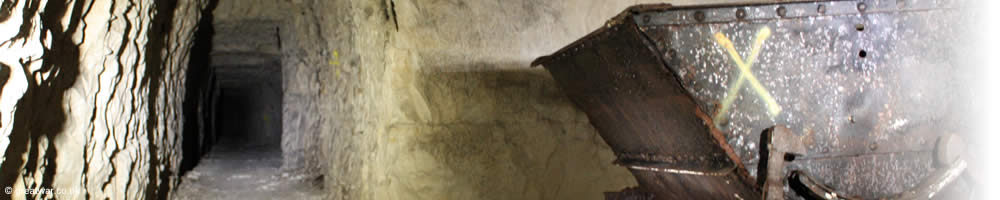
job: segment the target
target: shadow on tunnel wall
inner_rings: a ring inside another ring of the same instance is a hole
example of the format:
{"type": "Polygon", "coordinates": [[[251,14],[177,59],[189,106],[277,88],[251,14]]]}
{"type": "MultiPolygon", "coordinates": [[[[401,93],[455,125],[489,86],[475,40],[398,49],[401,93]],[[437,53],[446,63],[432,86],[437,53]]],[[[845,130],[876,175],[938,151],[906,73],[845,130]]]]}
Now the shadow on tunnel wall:
{"type": "MultiPolygon", "coordinates": [[[[160,92],[164,79],[163,74],[165,61],[164,57],[171,57],[174,52],[166,51],[169,34],[173,32],[174,14],[178,3],[177,0],[156,0],[153,6],[156,10],[152,18],[152,23],[146,37],[149,39],[144,57],[146,61],[146,68],[145,73],[140,83],[140,88],[148,88],[147,105],[147,117],[146,138],[149,142],[149,153],[154,154],[160,154],[161,150],[157,144],[155,134],[162,118],[156,111],[160,92]]],[[[149,166],[155,166],[148,168],[148,181],[145,190],[146,198],[153,199],[167,199],[171,189],[172,178],[177,175],[170,170],[165,170],[161,173],[157,166],[162,166],[166,169],[174,169],[171,162],[162,162],[158,156],[149,156],[148,161],[149,166]]],[[[192,48],[190,60],[200,61],[196,55],[200,43],[197,38],[192,48]]],[[[210,0],[208,9],[202,11],[202,16],[211,19],[211,8],[217,0],[210,0]]],[[[183,113],[188,114],[186,100],[182,105],[183,113]]],[[[202,31],[202,25],[206,24],[203,18],[199,23],[198,32],[202,31]]],[[[160,135],[169,134],[168,130],[161,130],[160,135]]],[[[188,69],[190,74],[193,67],[197,69],[196,65],[190,65],[188,69]]],[[[191,91],[185,90],[185,101],[189,95],[191,91]]],[[[169,144],[173,142],[164,140],[160,144],[169,144]]],[[[189,84],[185,81],[185,89],[189,89],[189,84]]],[[[182,132],[187,135],[186,128],[182,132]]],[[[182,155],[182,163],[186,156],[182,155]]],[[[186,141],[182,136],[182,142],[186,141]]],[[[186,149],[181,150],[186,153],[186,149]]],[[[179,65],[183,63],[174,63],[179,65]]]]}
{"type": "Polygon", "coordinates": [[[195,34],[188,65],[186,79],[184,83],[186,93],[183,104],[183,120],[185,121],[183,129],[181,166],[179,172],[181,176],[195,167],[199,162],[202,156],[210,150],[212,144],[216,142],[216,131],[213,112],[215,99],[218,93],[214,76],[211,66],[212,39],[215,34],[213,11],[218,4],[218,0],[211,0],[202,12],[195,34]]]}
{"type": "MultiPolygon", "coordinates": [[[[613,154],[587,120],[558,87],[548,72],[541,68],[528,68],[526,64],[509,63],[505,64],[475,63],[465,65],[429,68],[434,69],[458,69],[474,71],[449,71],[417,70],[411,81],[413,86],[395,86],[398,93],[402,92],[410,97],[398,105],[406,122],[391,123],[388,129],[389,145],[413,151],[389,153],[388,159],[394,163],[389,170],[390,176],[405,184],[390,185],[391,191],[412,191],[418,188],[423,191],[416,194],[422,198],[436,199],[592,199],[601,197],[603,191],[616,191],[634,184],[634,179],[625,169],[612,165],[613,154]]],[[[406,192],[387,195],[406,198],[406,192]]]]}
{"type": "MultiPolygon", "coordinates": [[[[80,24],[83,2],[79,0],[73,4],[59,1],[49,1],[41,12],[41,31],[51,33],[51,48],[43,50],[42,67],[33,73],[27,66],[23,70],[28,85],[24,94],[16,105],[9,145],[5,151],[5,159],[0,168],[0,186],[6,187],[11,186],[19,179],[42,176],[42,180],[36,180],[33,185],[26,185],[30,188],[52,188],[53,180],[56,168],[56,147],[53,140],[61,133],[67,118],[63,106],[64,92],[73,85],[79,74],[79,65],[80,50],[72,40],[72,36],[80,24]],[[64,29],[61,19],[68,14],[71,19],[64,29]],[[49,77],[36,81],[43,73],[50,73],[49,77]],[[21,157],[26,153],[27,157],[21,157]]],[[[9,42],[25,39],[30,33],[34,15],[39,9],[39,2],[34,0],[25,10],[24,20],[20,31],[14,38],[10,38],[9,42]]],[[[2,66],[4,84],[10,78],[11,66],[2,66]]],[[[24,66],[37,61],[22,61],[24,66]]],[[[25,193],[25,198],[34,198],[25,193]]]]}
{"type": "MultiPolygon", "coordinates": [[[[51,38],[51,45],[43,51],[42,60],[22,61],[21,65],[26,66],[33,62],[41,62],[41,68],[33,72],[27,68],[21,69],[25,74],[27,87],[25,93],[16,105],[10,138],[10,145],[5,151],[5,159],[0,168],[0,185],[11,186],[20,179],[32,177],[43,177],[25,186],[31,188],[52,188],[56,167],[57,147],[53,140],[63,132],[67,118],[66,112],[63,108],[66,91],[72,87],[80,74],[81,56],[80,50],[73,38],[79,28],[87,1],[49,1],[40,12],[40,1],[35,0],[25,3],[22,26],[18,33],[6,42],[12,42],[27,38],[32,30],[34,14],[40,13],[42,38],[51,38]],[[68,22],[64,28],[62,21],[68,22]],[[48,77],[41,76],[48,73],[48,77]],[[64,20],[64,16],[70,17],[64,20]]],[[[152,154],[160,154],[155,136],[167,132],[156,133],[160,118],[156,110],[157,102],[163,79],[163,56],[168,36],[172,29],[173,15],[177,2],[173,0],[155,1],[154,6],[157,11],[145,36],[150,39],[145,48],[145,66],[136,65],[118,67],[147,67],[139,87],[149,89],[147,98],[148,102],[146,135],[150,145],[148,151],[152,154]]],[[[169,189],[171,175],[169,171],[160,174],[158,168],[161,164],[170,169],[169,163],[161,163],[158,156],[149,156],[148,184],[145,195],[150,198],[165,198],[169,189]]],[[[138,26],[131,25],[125,26],[121,40],[135,40],[129,37],[129,32],[137,30],[138,26]]],[[[10,66],[2,66],[3,82],[9,79],[10,66]]],[[[25,198],[51,198],[50,194],[26,194],[25,198]]],[[[10,1],[4,1],[4,12],[10,12],[10,1]]],[[[0,13],[4,20],[11,20],[9,13],[0,13]]],[[[81,174],[87,174],[89,170],[86,163],[81,174]]],[[[114,157],[120,150],[114,149],[109,156],[114,157]]],[[[130,43],[123,42],[120,50],[130,43]]],[[[83,149],[85,155],[94,154],[83,149]]],[[[170,141],[159,141],[165,144],[170,141]]]]}

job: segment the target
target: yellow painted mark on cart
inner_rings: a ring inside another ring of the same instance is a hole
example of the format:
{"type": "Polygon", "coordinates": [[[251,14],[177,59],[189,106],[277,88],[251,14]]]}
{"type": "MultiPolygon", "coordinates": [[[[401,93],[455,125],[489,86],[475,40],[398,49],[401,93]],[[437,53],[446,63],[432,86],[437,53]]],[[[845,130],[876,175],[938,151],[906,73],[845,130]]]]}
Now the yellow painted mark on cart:
{"type": "Polygon", "coordinates": [[[770,94],[768,90],[762,86],[750,70],[755,60],[758,56],[764,42],[771,34],[770,28],[764,26],[757,34],[752,44],[750,53],[745,61],[738,53],[734,47],[733,43],[722,33],[718,32],[714,35],[717,44],[726,50],[740,71],[740,74],[736,81],[730,86],[719,110],[713,120],[717,125],[728,111],[742,88],[745,81],[749,81],[752,88],[767,105],[768,112],[772,118],[781,112],[781,108],[770,94]]]}

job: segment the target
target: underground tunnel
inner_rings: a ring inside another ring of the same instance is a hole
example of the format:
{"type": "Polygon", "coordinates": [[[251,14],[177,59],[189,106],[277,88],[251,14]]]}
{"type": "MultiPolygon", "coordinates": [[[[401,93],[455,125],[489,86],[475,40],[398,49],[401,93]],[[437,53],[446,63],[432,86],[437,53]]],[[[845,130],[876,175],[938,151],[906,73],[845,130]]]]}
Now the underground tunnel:
{"type": "Polygon", "coordinates": [[[976,34],[997,35],[975,28],[990,21],[975,8],[985,1],[864,0],[830,1],[716,0],[563,1],[340,0],[0,0],[0,184],[5,190],[0,199],[624,199],[821,199],[832,196],[844,199],[995,199],[988,189],[987,141],[976,127],[990,121],[988,91],[1000,91],[975,81],[992,79],[980,67],[991,51],[976,34]]]}
{"type": "Polygon", "coordinates": [[[195,37],[205,37],[211,39],[197,40],[194,48],[212,49],[193,57],[191,66],[200,65],[203,69],[190,68],[189,84],[189,91],[195,91],[195,95],[188,95],[185,100],[191,115],[186,116],[191,131],[184,132],[199,140],[185,140],[185,149],[194,148],[198,150],[184,151],[194,153],[182,160],[183,168],[189,169],[195,165],[199,157],[208,152],[214,147],[224,148],[232,151],[249,150],[263,156],[281,156],[282,126],[282,82],[277,23],[264,21],[241,21],[237,22],[204,25],[201,31],[211,29],[211,33],[197,32],[195,37]]]}

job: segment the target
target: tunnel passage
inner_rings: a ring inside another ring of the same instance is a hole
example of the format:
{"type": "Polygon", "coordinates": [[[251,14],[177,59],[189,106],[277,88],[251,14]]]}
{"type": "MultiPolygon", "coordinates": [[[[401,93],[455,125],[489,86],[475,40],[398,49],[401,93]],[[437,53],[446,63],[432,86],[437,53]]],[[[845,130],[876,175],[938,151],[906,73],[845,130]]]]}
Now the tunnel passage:
{"type": "Polygon", "coordinates": [[[275,157],[276,165],[281,165],[282,115],[282,79],[277,23],[257,20],[219,23],[213,23],[209,17],[201,23],[192,52],[192,62],[188,80],[189,93],[186,105],[187,120],[184,144],[184,158],[182,162],[182,173],[190,170],[199,165],[201,159],[211,152],[245,153],[257,156],[275,157]]]}
{"type": "Polygon", "coordinates": [[[219,92],[214,122],[218,125],[216,131],[219,138],[217,146],[223,146],[265,152],[280,154],[282,126],[282,99],[280,51],[277,25],[273,22],[252,20],[218,23],[214,25],[215,32],[212,38],[211,67],[217,82],[216,86],[219,92]]]}
{"type": "Polygon", "coordinates": [[[218,117],[215,122],[219,125],[217,132],[222,142],[249,148],[258,148],[281,152],[281,71],[277,62],[277,56],[252,54],[227,54],[214,57],[218,58],[238,60],[244,61],[251,57],[264,58],[263,63],[214,66],[216,75],[219,81],[219,104],[217,108],[218,117]]]}
{"type": "Polygon", "coordinates": [[[303,175],[294,167],[286,167],[295,154],[283,148],[285,143],[295,139],[284,134],[299,132],[284,130],[283,118],[285,105],[282,55],[278,22],[266,20],[227,20],[215,21],[209,19],[201,25],[209,24],[211,32],[196,35],[211,38],[211,42],[198,41],[208,45],[195,50],[210,50],[206,56],[209,60],[203,78],[203,85],[195,96],[202,96],[202,106],[194,112],[202,113],[198,123],[209,125],[206,132],[195,137],[203,140],[187,140],[192,137],[185,135],[185,143],[200,143],[199,151],[194,157],[185,152],[185,159],[192,163],[186,171],[182,171],[182,178],[174,199],[318,199],[323,196],[322,179],[303,175]]]}
{"type": "Polygon", "coordinates": [[[215,69],[215,74],[218,79],[219,97],[215,121],[218,125],[217,133],[219,134],[220,144],[233,145],[244,148],[255,148],[264,150],[280,152],[281,130],[281,106],[282,102],[280,72],[278,57],[274,55],[265,55],[250,53],[225,53],[221,55],[213,55],[214,59],[229,64],[228,60],[235,62],[245,62],[256,58],[261,60],[250,61],[259,63],[239,63],[231,65],[212,65],[215,69]]]}

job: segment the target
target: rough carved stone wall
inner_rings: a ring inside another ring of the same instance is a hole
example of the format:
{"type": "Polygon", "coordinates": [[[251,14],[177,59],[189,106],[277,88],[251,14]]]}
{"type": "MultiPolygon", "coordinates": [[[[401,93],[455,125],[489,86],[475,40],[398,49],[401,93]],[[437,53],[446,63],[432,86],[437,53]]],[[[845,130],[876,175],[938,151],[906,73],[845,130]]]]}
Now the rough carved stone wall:
{"type": "Polygon", "coordinates": [[[4,0],[0,10],[0,109],[0,148],[2,157],[0,186],[12,188],[12,199],[45,199],[49,198],[72,199],[127,199],[164,198],[177,182],[176,175],[180,157],[181,103],[185,94],[184,87],[185,74],[192,38],[204,0],[132,0],[128,1],[88,0],[61,1],[55,0],[4,0]],[[51,193],[23,194],[36,189],[56,189],[51,193]]]}

